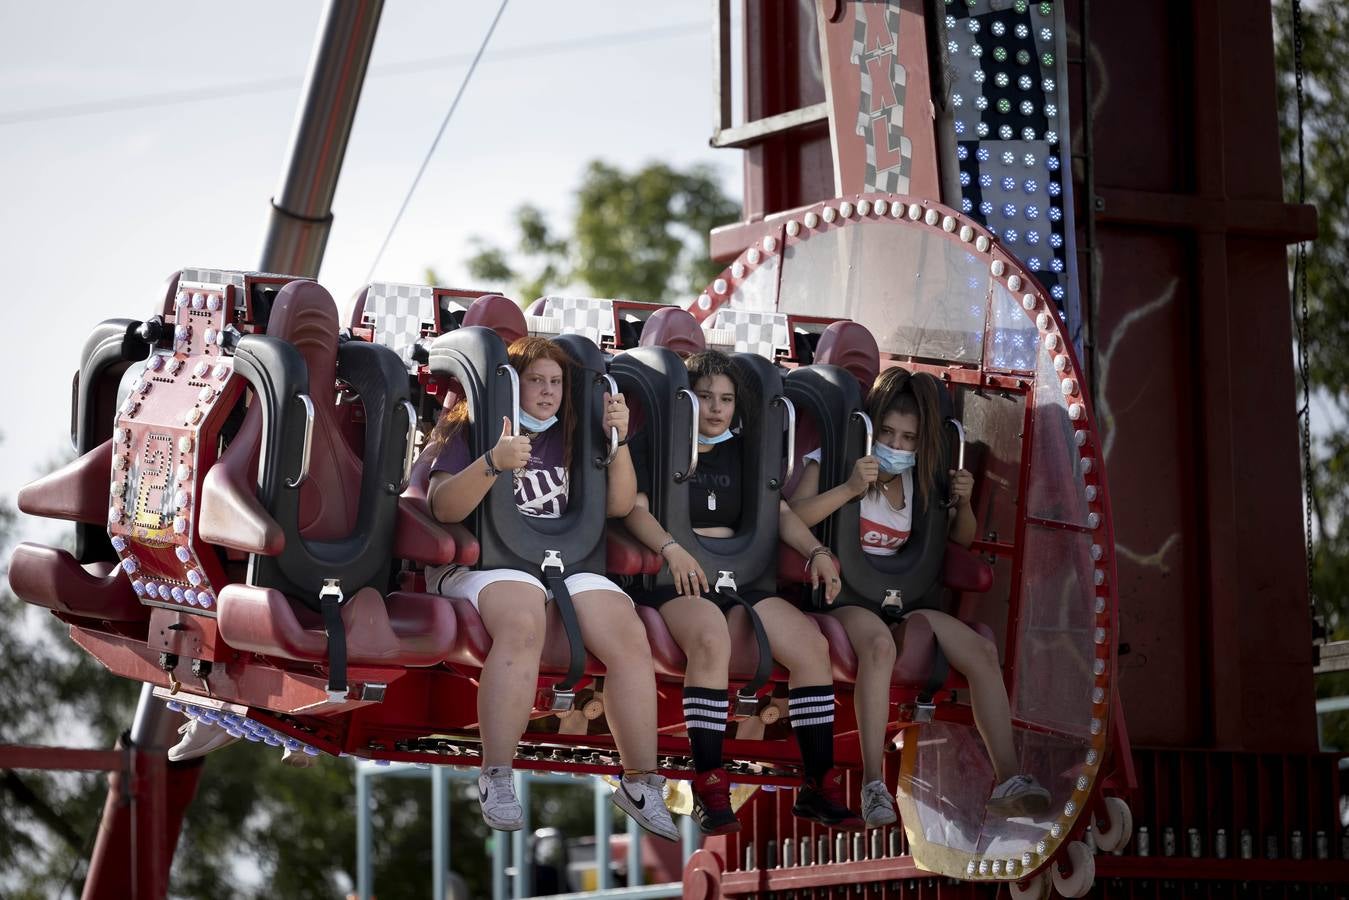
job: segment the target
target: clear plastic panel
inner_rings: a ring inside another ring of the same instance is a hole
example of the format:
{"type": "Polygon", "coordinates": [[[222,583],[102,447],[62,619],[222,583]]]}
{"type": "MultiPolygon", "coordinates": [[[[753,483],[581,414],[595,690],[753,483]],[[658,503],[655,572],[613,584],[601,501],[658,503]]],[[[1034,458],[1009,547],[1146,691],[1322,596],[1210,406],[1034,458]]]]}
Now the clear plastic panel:
{"type": "Polygon", "coordinates": [[[773,255],[762,261],[746,278],[739,282],[729,298],[730,305],[735,308],[759,311],[775,311],[777,307],[778,276],[781,266],[781,256],[773,255]]]}
{"type": "Polygon", "coordinates": [[[906,827],[933,845],[965,853],[976,853],[980,845],[987,801],[994,786],[992,767],[980,736],[973,728],[949,723],[936,722],[905,731],[903,754],[913,760],[912,766],[903,765],[898,787],[904,799],[913,803],[917,813],[917,823],[913,822],[907,810],[902,811],[906,827]]]}
{"type": "Polygon", "coordinates": [[[977,539],[1012,543],[1014,536],[1018,511],[1025,406],[1023,394],[1014,391],[1002,392],[994,390],[961,388],[958,394],[958,407],[967,438],[966,465],[976,479],[974,507],[978,523],[977,539]]]}
{"type": "Polygon", "coordinates": [[[779,310],[802,315],[819,314],[822,297],[831,296],[830,308],[866,326],[875,336],[882,352],[975,364],[981,357],[987,311],[990,276],[987,259],[958,241],[941,236],[926,227],[888,219],[861,221],[813,235],[809,240],[791,243],[785,248],[779,310]]]}
{"type": "Polygon", "coordinates": [[[1020,771],[1031,775],[1052,794],[1048,810],[1039,817],[1023,816],[1011,818],[987,811],[987,802],[995,785],[993,770],[980,735],[973,727],[940,722],[907,731],[898,786],[901,813],[910,837],[914,860],[924,868],[956,877],[963,877],[972,859],[1022,862],[1028,853],[1033,864],[1038,864],[1037,843],[1046,841],[1050,853],[1069,829],[1065,826],[1056,840],[1050,831],[1055,822],[1067,826],[1082,812],[1074,807],[1072,815],[1064,815],[1075,795],[1075,782],[1082,774],[1095,775],[1087,765],[1088,743],[1069,737],[1022,731],[1016,734],[1020,771]]]}
{"type": "Polygon", "coordinates": [[[1029,372],[1035,369],[1038,333],[1034,320],[1023,310],[1018,299],[999,281],[994,280],[989,342],[986,348],[985,365],[991,368],[1029,372]]]}
{"type": "Polygon", "coordinates": [[[1062,377],[1053,366],[1053,353],[1046,349],[1041,339],[1036,374],[1033,432],[1034,437],[1027,512],[1031,517],[1086,526],[1088,509],[1084,483],[1078,464],[1080,455],[1074,440],[1074,429],[1061,388],[1062,377]]]}
{"type": "Polygon", "coordinates": [[[1077,531],[1028,525],[1025,532],[1019,605],[1019,631],[1012,714],[1024,721],[1086,739],[1090,735],[1093,709],[1090,694],[1095,681],[1093,667],[1096,656],[1094,598],[1094,565],[1090,554],[1091,536],[1077,531]]]}

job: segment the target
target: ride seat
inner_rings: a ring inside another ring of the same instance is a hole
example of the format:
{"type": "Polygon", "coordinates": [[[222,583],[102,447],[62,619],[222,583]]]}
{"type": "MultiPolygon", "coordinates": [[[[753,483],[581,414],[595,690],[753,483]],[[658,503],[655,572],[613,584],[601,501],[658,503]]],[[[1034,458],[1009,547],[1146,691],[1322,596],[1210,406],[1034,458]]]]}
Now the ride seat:
{"type": "MultiPolygon", "coordinates": [[[[454,553],[449,535],[421,529],[419,518],[396,508],[381,514],[377,505],[398,501],[377,499],[387,486],[366,481],[369,476],[385,480],[393,463],[382,453],[368,454],[371,467],[384,463],[379,472],[369,471],[343,437],[333,413],[339,356],[337,311],[329,294],[312,281],[287,284],[278,297],[267,328],[267,336],[289,342],[304,360],[314,412],[308,477],[300,484],[294,510],[295,534],[289,534],[258,498],[256,469],[262,448],[264,398],[256,397],[238,434],[203,480],[199,532],[206,541],[256,554],[278,575],[260,584],[232,584],[219,591],[217,626],[224,641],[238,650],[308,662],[328,660],[328,638],[313,609],[300,606],[280,590],[295,577],[307,583],[327,572],[328,565],[302,557],[289,568],[279,556],[290,542],[340,542],[358,528],[377,528],[380,517],[402,535],[403,552],[454,553]],[[377,497],[369,508],[360,504],[362,493],[377,497]]],[[[443,660],[453,642],[456,623],[437,596],[393,593],[383,601],[374,585],[383,585],[388,559],[364,584],[346,585],[355,589],[340,609],[350,662],[427,666],[443,660]]],[[[393,397],[380,397],[372,384],[366,384],[367,428],[389,427],[393,397]]],[[[392,378],[379,354],[397,357],[385,348],[363,345],[343,351],[360,363],[374,362],[377,377],[392,378]]],[[[352,543],[355,564],[381,545],[352,543]]],[[[340,564],[332,564],[333,577],[344,574],[340,564]]],[[[367,449],[380,437],[367,434],[367,449]]],[[[397,548],[398,538],[383,537],[397,548]]]]}

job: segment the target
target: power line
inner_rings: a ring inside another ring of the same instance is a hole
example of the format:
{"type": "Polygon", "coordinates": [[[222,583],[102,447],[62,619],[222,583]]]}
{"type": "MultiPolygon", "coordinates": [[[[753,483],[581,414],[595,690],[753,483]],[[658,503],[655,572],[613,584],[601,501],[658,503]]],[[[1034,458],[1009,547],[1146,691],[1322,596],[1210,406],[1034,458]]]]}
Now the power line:
{"type": "MultiPolygon", "coordinates": [[[[189,89],[27,109],[0,113],[0,126],[64,119],[92,115],[130,111],[299,89],[303,81],[302,74],[189,89]]],[[[612,33],[563,41],[553,41],[502,49],[493,53],[485,62],[498,62],[572,52],[577,50],[708,33],[708,23],[685,23],[657,28],[612,33]]],[[[386,64],[369,69],[367,78],[412,74],[457,66],[474,60],[475,54],[461,53],[386,64]]]]}
{"type": "Polygon", "coordinates": [[[509,0],[503,0],[484,37],[469,67],[411,184],[378,251],[373,260],[365,281],[369,282],[391,239],[453,115],[508,4],[509,0]]]}

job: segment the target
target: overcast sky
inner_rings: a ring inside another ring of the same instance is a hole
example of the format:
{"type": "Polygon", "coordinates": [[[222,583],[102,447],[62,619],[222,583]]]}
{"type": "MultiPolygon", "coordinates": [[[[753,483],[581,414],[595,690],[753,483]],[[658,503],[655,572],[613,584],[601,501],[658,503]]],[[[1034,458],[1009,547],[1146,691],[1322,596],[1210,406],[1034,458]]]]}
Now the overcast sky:
{"type": "MultiPolygon", "coordinates": [[[[70,380],[85,336],[102,318],[152,315],[166,276],[184,266],[254,269],[288,145],[300,91],[323,6],[322,2],[109,3],[0,1],[0,268],[5,278],[0,384],[3,391],[0,497],[10,502],[16,490],[68,444],[70,380]],[[198,95],[171,103],[178,92],[198,95]]],[[[599,156],[629,168],[651,160],[715,165],[732,194],[739,193],[740,153],[708,148],[713,114],[710,4],[620,0],[512,0],[375,276],[376,280],[420,280],[427,265],[462,287],[470,234],[505,240],[511,211],[525,201],[564,213],[585,162],[599,156]]],[[[319,278],[344,309],[363,279],[497,6],[495,2],[455,3],[387,0],[334,203],[335,222],[319,278]]]]}

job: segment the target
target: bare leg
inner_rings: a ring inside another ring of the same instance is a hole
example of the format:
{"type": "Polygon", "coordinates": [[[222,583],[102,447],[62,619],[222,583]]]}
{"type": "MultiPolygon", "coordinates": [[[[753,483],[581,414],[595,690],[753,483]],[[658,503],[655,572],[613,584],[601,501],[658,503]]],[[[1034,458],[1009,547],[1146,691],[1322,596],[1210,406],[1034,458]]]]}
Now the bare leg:
{"type": "Polygon", "coordinates": [[[629,599],[625,594],[607,590],[584,591],[573,597],[584,644],[606,667],[605,710],[624,768],[643,770],[655,770],[657,762],[654,670],[646,632],[629,599]]]}
{"type": "Polygon", "coordinates": [[[890,708],[890,689],[896,655],[895,639],[886,622],[869,610],[858,606],[847,606],[832,610],[829,614],[841,622],[857,655],[858,667],[854,696],[863,763],[863,781],[881,780],[884,743],[890,708]]]}
{"type": "Polygon", "coordinates": [[[478,610],[493,641],[480,677],[477,704],[483,748],[483,767],[511,766],[519,739],[527,726],[537,687],[538,669],[545,631],[545,595],[532,585],[516,582],[498,582],[483,589],[479,595],[478,610]]]}
{"type": "Polygon", "coordinates": [[[1020,769],[1013,739],[1009,704],[996,646],[964,623],[945,613],[929,610],[919,610],[910,615],[924,617],[930,624],[939,645],[953,667],[964,675],[970,686],[972,710],[976,726],[984,741],[995,771],[996,782],[1000,783],[1018,773],[1020,769]]]}
{"type": "MultiPolygon", "coordinates": [[[[761,620],[768,637],[774,658],[789,670],[789,688],[834,684],[827,640],[812,620],[793,605],[778,597],[771,597],[758,602],[754,608],[761,620]]],[[[742,610],[733,610],[732,615],[743,615],[742,610]]]]}
{"type": "Polygon", "coordinates": [[[687,656],[685,686],[725,691],[728,687],[730,651],[730,638],[725,616],[715,604],[705,598],[696,596],[683,596],[670,601],[660,607],[660,613],[671,635],[687,656]]]}

